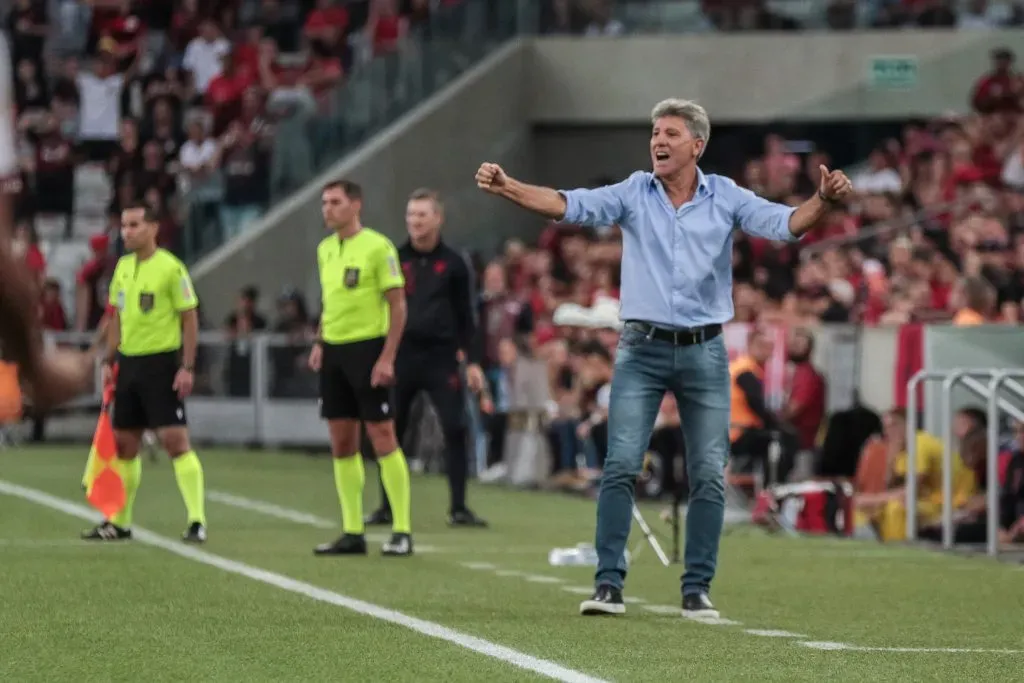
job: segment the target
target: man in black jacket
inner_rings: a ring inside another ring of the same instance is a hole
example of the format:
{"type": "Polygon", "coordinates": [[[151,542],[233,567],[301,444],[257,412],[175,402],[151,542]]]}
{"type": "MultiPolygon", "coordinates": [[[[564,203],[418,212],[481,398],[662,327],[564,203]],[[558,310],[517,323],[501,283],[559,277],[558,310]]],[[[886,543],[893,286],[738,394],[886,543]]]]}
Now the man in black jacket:
{"type": "MultiPolygon", "coordinates": [[[[460,360],[467,361],[465,383],[474,394],[483,389],[484,377],[479,364],[480,346],[478,338],[472,274],[468,262],[460,253],[443,243],[440,236],[444,209],[436,192],[425,188],[411,193],[405,217],[410,240],[398,249],[405,280],[408,317],[396,363],[396,423],[399,439],[405,438],[413,401],[421,391],[426,392],[439,416],[446,444],[446,469],[450,490],[449,525],[483,527],[487,523],[469,510],[465,502],[468,465],[467,423],[460,360]]],[[[382,486],[382,506],[366,518],[366,524],[391,524],[391,513],[388,500],[382,486]]]]}

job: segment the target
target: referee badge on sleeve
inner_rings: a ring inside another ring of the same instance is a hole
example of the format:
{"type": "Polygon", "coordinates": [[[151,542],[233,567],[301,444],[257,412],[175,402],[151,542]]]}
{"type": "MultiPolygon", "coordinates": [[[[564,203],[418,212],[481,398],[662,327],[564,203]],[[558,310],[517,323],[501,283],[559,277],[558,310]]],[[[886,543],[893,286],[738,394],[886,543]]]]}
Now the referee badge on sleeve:
{"type": "Polygon", "coordinates": [[[349,267],[344,268],[343,284],[348,288],[354,288],[358,285],[360,272],[360,268],[349,267]]]}
{"type": "Polygon", "coordinates": [[[393,277],[399,277],[399,268],[396,259],[392,254],[387,257],[390,275],[393,277]]]}

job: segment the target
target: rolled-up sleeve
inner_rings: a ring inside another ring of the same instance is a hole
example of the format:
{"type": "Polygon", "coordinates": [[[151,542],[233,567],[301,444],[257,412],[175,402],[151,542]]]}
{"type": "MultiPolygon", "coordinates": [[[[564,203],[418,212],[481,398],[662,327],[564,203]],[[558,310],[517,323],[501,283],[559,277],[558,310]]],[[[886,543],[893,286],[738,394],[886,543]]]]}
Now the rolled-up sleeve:
{"type": "Polygon", "coordinates": [[[563,220],[568,223],[593,227],[599,227],[621,223],[625,211],[628,180],[624,182],[592,189],[558,190],[566,200],[566,212],[563,220]]]}
{"type": "Polygon", "coordinates": [[[744,188],[735,186],[732,190],[735,221],[739,228],[750,235],[775,241],[796,242],[800,239],[789,230],[790,219],[796,208],[769,201],[744,188]]]}

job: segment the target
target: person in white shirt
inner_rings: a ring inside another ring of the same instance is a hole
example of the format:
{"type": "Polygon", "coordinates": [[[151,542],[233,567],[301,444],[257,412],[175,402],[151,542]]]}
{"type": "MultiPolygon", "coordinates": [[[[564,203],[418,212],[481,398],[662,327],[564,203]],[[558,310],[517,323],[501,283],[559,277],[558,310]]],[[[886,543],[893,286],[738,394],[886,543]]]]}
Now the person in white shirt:
{"type": "Polygon", "coordinates": [[[1009,3],[1001,3],[997,5],[990,5],[989,0],[970,0],[967,7],[958,14],[957,29],[992,29],[1004,25],[1010,18],[1010,10],[1009,3]]]}
{"type": "Polygon", "coordinates": [[[902,189],[903,181],[898,172],[889,165],[886,152],[881,148],[873,150],[869,158],[869,169],[857,174],[853,180],[853,186],[856,193],[865,194],[899,193],[902,189]]]}
{"type": "Polygon", "coordinates": [[[1008,156],[1004,164],[1001,175],[1001,180],[1007,186],[1019,190],[1024,190],[1024,144],[1022,144],[1008,156]]]}
{"type": "Polygon", "coordinates": [[[179,151],[179,164],[183,173],[192,183],[202,180],[216,167],[215,160],[217,149],[216,141],[209,137],[206,122],[202,118],[197,116],[188,125],[188,140],[184,143],[179,151]]]}
{"type": "Polygon", "coordinates": [[[606,0],[592,0],[589,10],[590,20],[584,31],[585,36],[619,36],[625,34],[625,25],[620,21],[613,18],[611,4],[606,0]]]}
{"type": "Polygon", "coordinates": [[[183,66],[192,73],[196,92],[204,95],[210,82],[221,73],[223,56],[231,51],[231,43],[223,37],[217,24],[212,20],[207,19],[200,24],[198,36],[188,43],[183,59],[183,66]]]}
{"type": "Polygon", "coordinates": [[[79,73],[75,78],[80,98],[78,128],[79,141],[87,159],[94,162],[106,162],[117,149],[121,115],[122,95],[129,76],[116,71],[116,58],[111,52],[101,51],[93,61],[93,70],[79,73]]]}

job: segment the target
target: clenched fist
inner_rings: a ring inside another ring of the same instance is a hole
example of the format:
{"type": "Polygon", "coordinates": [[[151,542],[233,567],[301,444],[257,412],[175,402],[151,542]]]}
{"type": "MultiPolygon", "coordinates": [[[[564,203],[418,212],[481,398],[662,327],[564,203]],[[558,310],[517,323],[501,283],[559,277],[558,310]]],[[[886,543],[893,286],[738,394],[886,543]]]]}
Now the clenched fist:
{"type": "Polygon", "coordinates": [[[825,165],[819,165],[821,177],[819,188],[819,194],[824,199],[831,202],[840,201],[852,191],[852,183],[842,170],[829,171],[825,165]]]}
{"type": "Polygon", "coordinates": [[[475,178],[478,187],[488,192],[495,194],[500,194],[505,185],[508,178],[504,171],[497,163],[484,162],[480,167],[476,173],[475,178]]]}

